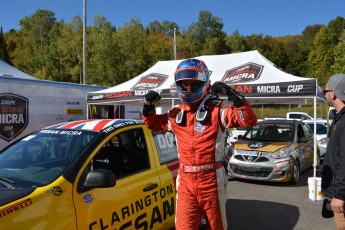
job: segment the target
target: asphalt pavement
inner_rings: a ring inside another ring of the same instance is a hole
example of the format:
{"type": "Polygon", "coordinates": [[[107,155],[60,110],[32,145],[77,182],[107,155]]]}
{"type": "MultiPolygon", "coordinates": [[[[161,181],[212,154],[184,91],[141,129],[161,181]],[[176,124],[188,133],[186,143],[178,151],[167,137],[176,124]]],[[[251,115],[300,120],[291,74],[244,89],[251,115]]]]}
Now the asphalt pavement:
{"type": "MultiPolygon", "coordinates": [[[[322,201],[314,201],[309,199],[308,190],[308,177],[313,177],[313,167],[306,171],[302,172],[298,184],[294,185],[283,183],[273,183],[233,179],[229,179],[227,187],[228,197],[227,204],[227,211],[228,229],[235,230],[254,230],[258,229],[269,230],[330,230],[335,229],[334,218],[326,219],[321,216],[322,201]]],[[[318,170],[316,176],[322,175],[318,170]]]]}

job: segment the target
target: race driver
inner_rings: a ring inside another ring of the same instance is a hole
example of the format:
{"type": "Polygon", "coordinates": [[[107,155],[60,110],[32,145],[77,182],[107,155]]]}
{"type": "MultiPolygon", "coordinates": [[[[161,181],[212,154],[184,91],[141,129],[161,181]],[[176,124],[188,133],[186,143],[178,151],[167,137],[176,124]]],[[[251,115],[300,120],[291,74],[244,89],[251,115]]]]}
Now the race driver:
{"type": "Polygon", "coordinates": [[[251,127],[257,123],[257,117],[249,103],[243,96],[222,82],[216,82],[210,87],[209,71],[203,60],[193,59],[186,59],[179,64],[174,74],[177,91],[182,104],[174,107],[164,114],[156,114],[155,106],[161,98],[157,92],[151,91],[146,94],[144,99],[143,118],[146,125],[150,130],[161,131],[171,130],[175,133],[180,163],[179,173],[176,180],[176,187],[177,191],[175,229],[180,230],[199,229],[202,216],[206,219],[208,229],[215,230],[227,229],[226,210],[226,204],[227,196],[226,189],[227,177],[221,163],[225,152],[225,134],[226,128],[239,127],[251,127]],[[228,96],[228,101],[224,101],[213,95],[219,93],[228,96]]]}

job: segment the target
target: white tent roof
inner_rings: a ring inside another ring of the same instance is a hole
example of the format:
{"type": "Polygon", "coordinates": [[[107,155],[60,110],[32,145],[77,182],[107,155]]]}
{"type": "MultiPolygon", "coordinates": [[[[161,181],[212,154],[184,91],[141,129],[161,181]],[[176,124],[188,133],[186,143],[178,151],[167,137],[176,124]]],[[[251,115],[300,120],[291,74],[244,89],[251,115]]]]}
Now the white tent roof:
{"type": "MultiPolygon", "coordinates": [[[[211,72],[210,78],[211,84],[217,81],[221,81],[233,87],[240,92],[253,104],[312,104],[314,100],[307,100],[316,97],[318,102],[325,103],[321,87],[318,86],[316,79],[299,77],[286,73],[275,67],[276,66],[256,50],[246,52],[222,55],[200,56],[195,58],[203,60],[211,72]]],[[[142,101],[145,94],[150,90],[154,90],[160,93],[162,98],[161,105],[171,104],[172,99],[178,99],[174,82],[174,72],[181,60],[175,60],[171,61],[159,61],[149,69],[138,76],[130,80],[116,86],[99,91],[87,93],[88,104],[131,104],[142,105],[142,101]]]]}
{"type": "Polygon", "coordinates": [[[13,67],[5,62],[1,60],[0,61],[0,76],[7,77],[21,78],[26,79],[36,80],[38,79],[25,73],[13,67]]]}

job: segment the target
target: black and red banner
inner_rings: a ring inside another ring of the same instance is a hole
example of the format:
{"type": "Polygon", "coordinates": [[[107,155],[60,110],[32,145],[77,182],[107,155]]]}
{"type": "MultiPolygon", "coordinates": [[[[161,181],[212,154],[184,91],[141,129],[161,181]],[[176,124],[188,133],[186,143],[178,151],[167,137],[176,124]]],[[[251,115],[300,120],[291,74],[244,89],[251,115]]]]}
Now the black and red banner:
{"type": "Polygon", "coordinates": [[[7,93],[8,94],[0,94],[0,138],[4,140],[9,142],[23,132],[27,126],[29,121],[29,100],[26,98],[19,95],[7,93]]]}

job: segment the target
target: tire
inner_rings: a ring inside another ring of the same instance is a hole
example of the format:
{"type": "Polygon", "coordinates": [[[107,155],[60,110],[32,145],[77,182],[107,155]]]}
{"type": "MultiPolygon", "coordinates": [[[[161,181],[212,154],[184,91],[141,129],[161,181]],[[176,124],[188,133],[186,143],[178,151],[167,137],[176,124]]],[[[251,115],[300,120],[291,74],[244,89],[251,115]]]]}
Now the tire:
{"type": "Polygon", "coordinates": [[[300,174],[300,167],[298,161],[295,161],[293,167],[292,177],[291,178],[289,182],[291,184],[297,184],[299,180],[300,174]]]}

